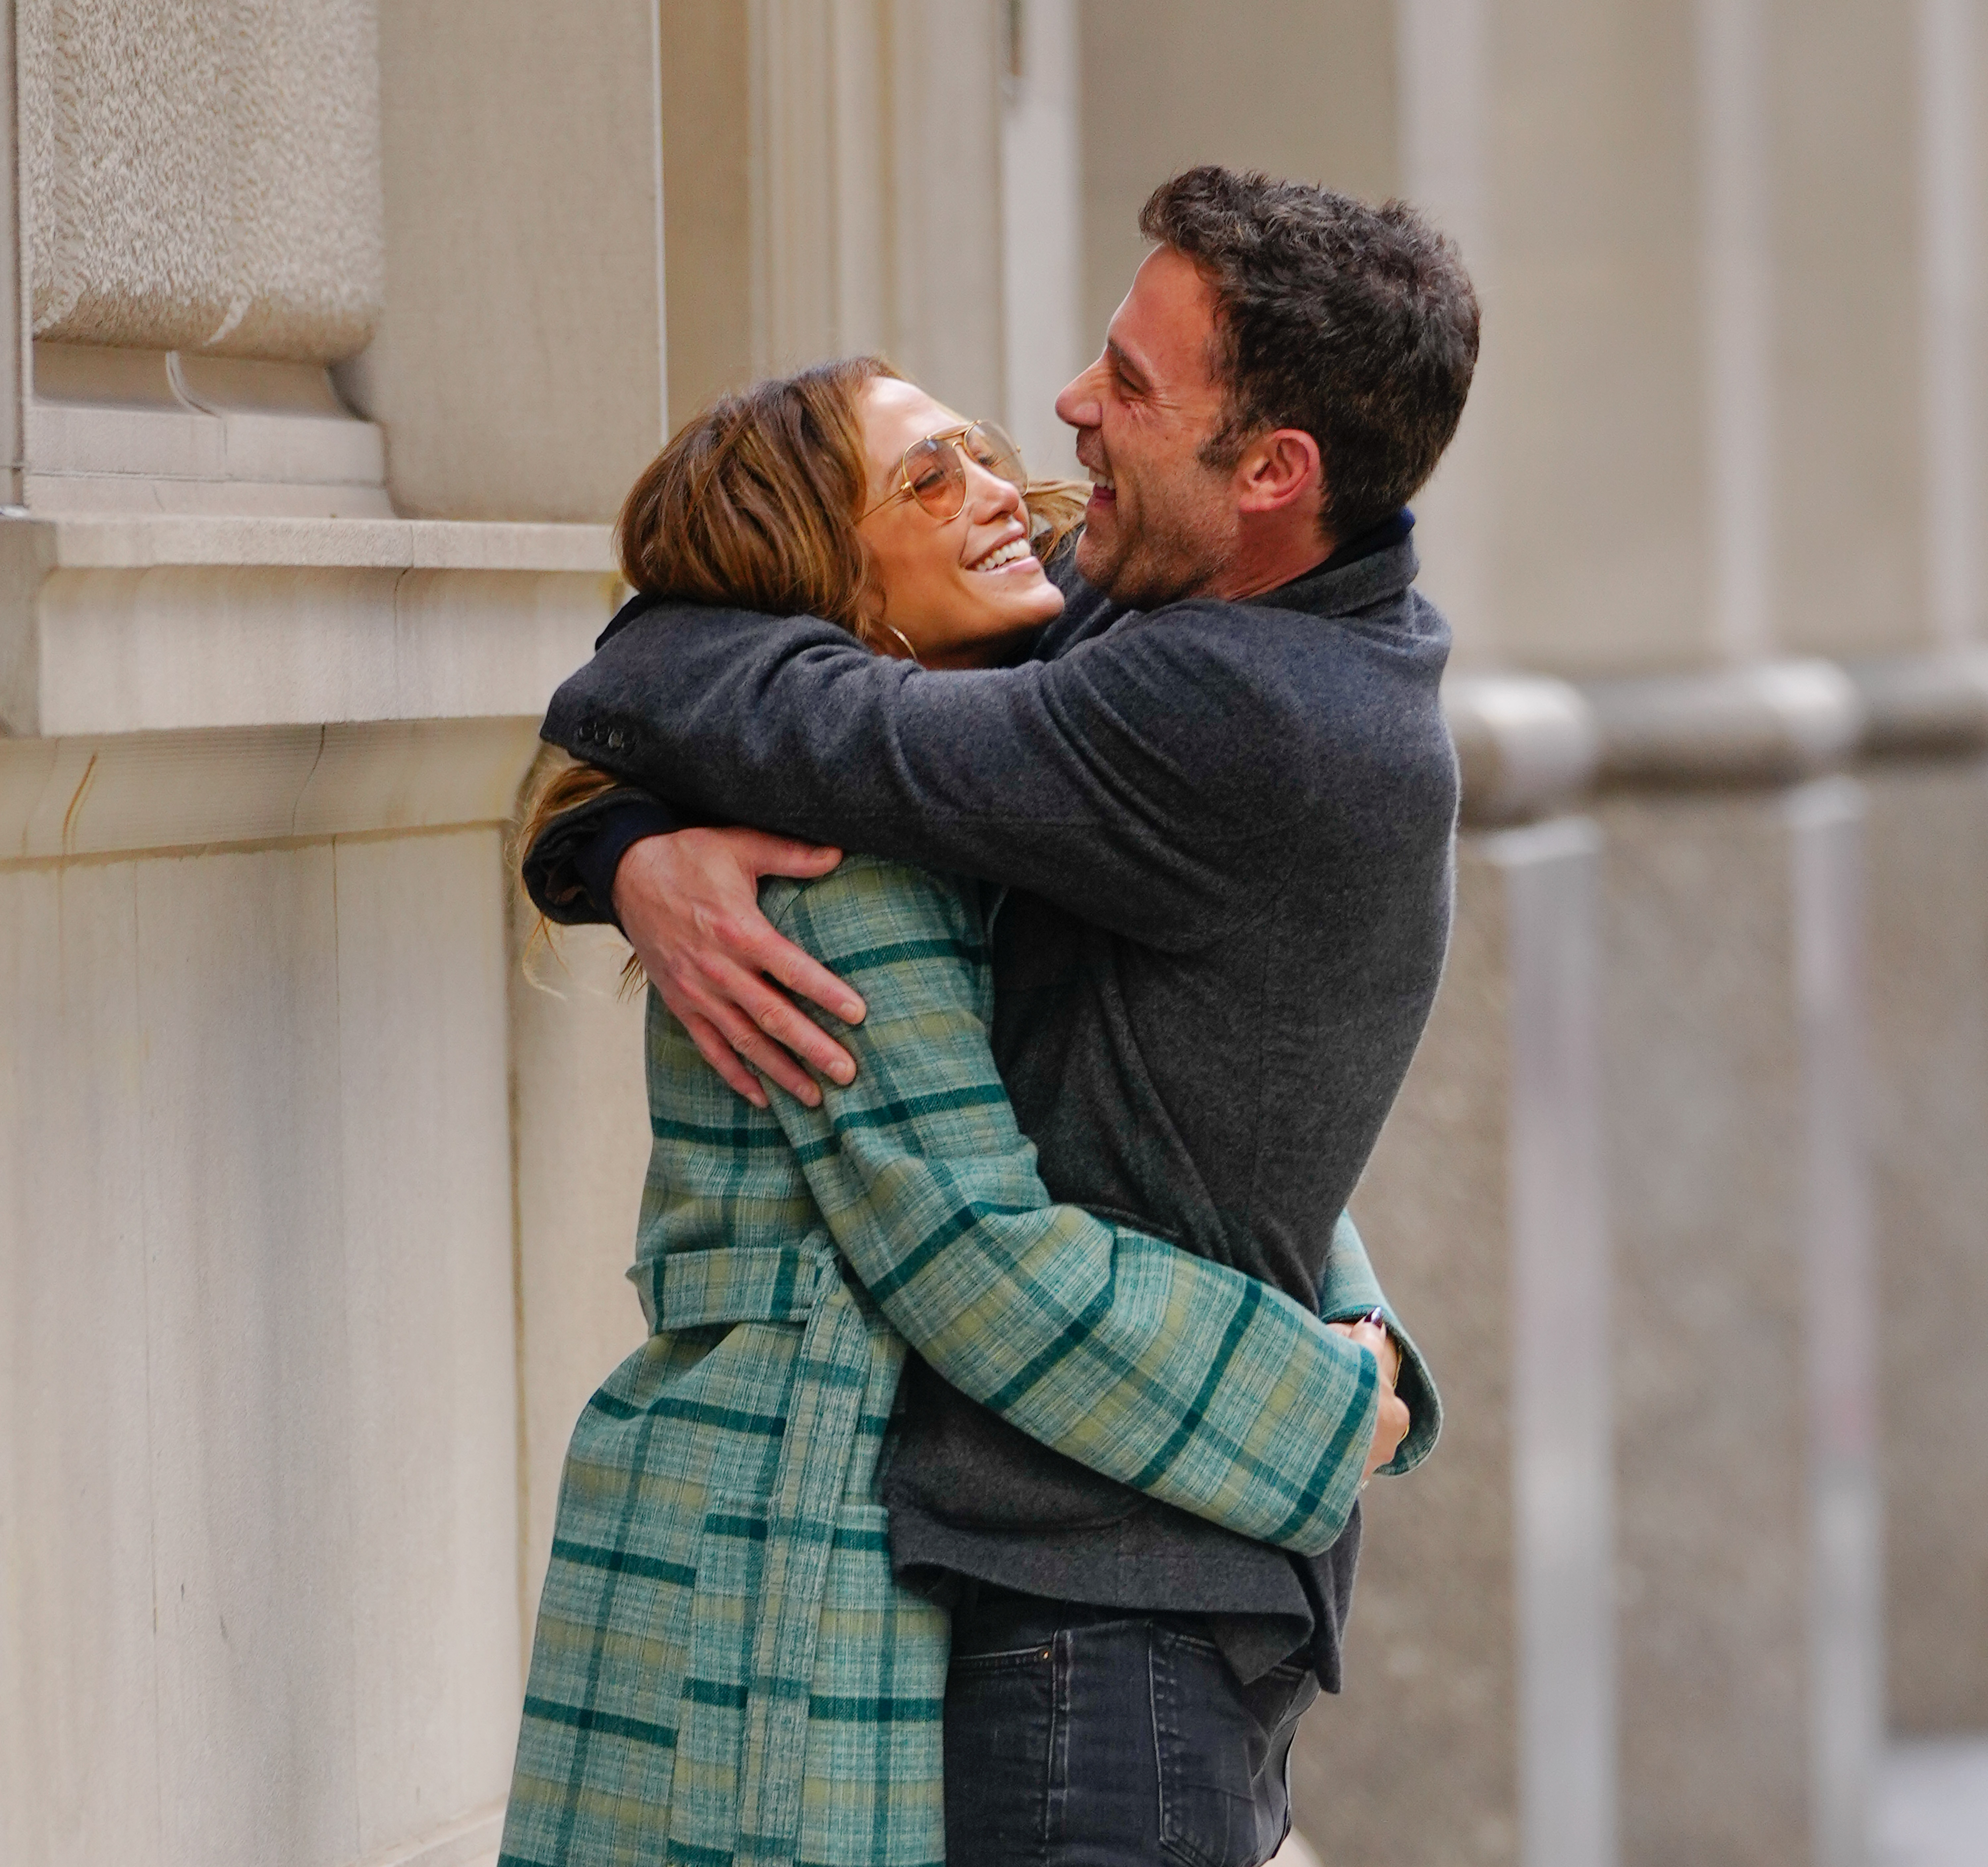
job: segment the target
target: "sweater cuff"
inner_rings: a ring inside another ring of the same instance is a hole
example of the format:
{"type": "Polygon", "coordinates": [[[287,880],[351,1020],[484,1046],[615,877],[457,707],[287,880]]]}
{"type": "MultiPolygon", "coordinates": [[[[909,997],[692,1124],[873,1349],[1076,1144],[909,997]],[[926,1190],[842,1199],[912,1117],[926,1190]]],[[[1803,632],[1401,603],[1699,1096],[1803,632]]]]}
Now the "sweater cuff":
{"type": "Polygon", "coordinates": [[[633,844],[648,836],[671,834],[685,826],[678,812],[642,793],[625,789],[607,793],[555,818],[527,853],[521,866],[526,888],[534,904],[549,920],[566,925],[601,922],[618,925],[613,908],[613,884],[620,860],[633,844]]]}

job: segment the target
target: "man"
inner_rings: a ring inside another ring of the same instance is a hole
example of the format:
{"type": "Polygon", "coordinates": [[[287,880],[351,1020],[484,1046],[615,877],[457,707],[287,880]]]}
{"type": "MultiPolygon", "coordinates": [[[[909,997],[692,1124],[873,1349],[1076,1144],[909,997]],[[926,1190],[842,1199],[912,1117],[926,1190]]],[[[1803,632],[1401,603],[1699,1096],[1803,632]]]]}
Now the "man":
{"type": "MultiPolygon", "coordinates": [[[[533,853],[532,893],[558,918],[617,918],[667,1003],[742,1095],[820,1094],[797,1059],[847,1081],[850,1060],[776,986],[855,1019],[861,1002],[758,918],[758,875],[819,873],[837,857],[751,832],[679,827],[720,817],[1012,884],[995,930],[996,1058],[1053,1196],[1130,1222],[1315,1304],[1330,1235],[1405,1074],[1432,1001],[1447,938],[1456,773],[1436,698],[1448,632],[1416,593],[1406,500],[1432,472],[1459,418],[1477,353],[1477,304],[1453,249],[1408,211],[1210,167],[1163,184],[1141,215],[1154,244],[1095,363],[1058,398],[1094,486],[1074,562],[1058,567],[1069,605],[1016,667],[925,678],[806,618],[716,630],[695,610],[638,603],[553,702],[545,736],[668,803],[617,795],[563,819],[533,853]]],[[[915,1364],[887,1491],[899,1574],[955,1603],[955,1669],[948,1706],[948,1853],[955,1867],[1016,1859],[1150,1859],[1164,1846],[1215,1863],[1262,1859],[1283,1830],[1283,1751],[1317,1685],[1334,1690],[1358,1524],[1317,1563],[1290,1558],[1140,1497],[1032,1443],[915,1364]]],[[[1407,1469],[1433,1438],[1435,1402],[1403,1363],[1413,1429],[1388,1470],[1407,1469]]]]}

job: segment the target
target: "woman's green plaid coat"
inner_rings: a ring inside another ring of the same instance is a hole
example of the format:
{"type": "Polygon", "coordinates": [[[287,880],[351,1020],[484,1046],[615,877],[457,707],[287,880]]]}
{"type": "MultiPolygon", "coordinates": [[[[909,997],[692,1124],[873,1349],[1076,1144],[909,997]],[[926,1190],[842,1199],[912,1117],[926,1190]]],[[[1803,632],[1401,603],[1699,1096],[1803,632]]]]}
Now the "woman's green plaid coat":
{"type": "MultiPolygon", "coordinates": [[[[1316,1553],[1337,1537],[1358,1486],[1374,1409],[1374,1359],[1257,1282],[1048,1199],[992,1063],[982,891],[860,857],[813,884],[769,882],[762,898],[776,925],[864,993],[867,1019],[837,1033],[858,1058],[858,1077],[812,1111],[783,1097],[761,1112],[725,1087],[651,995],[647,1070],[654,1143],[633,1271],[653,1333],[588,1403],[571,1443],[540,1610],[502,1853],[503,1867],[634,1867],[634,1862],[919,1867],[944,1859],[942,1744],[948,1618],[893,1580],[876,1471],[908,1338],[945,1377],[1028,1432],[1098,1470],[1252,1537],[1316,1553]]],[[[1334,1249],[1325,1314],[1345,1315],[1381,1300],[1350,1226],[1334,1249]]],[[[1395,1463],[1406,1470],[1434,1439],[1432,1407],[1395,1463]]]]}

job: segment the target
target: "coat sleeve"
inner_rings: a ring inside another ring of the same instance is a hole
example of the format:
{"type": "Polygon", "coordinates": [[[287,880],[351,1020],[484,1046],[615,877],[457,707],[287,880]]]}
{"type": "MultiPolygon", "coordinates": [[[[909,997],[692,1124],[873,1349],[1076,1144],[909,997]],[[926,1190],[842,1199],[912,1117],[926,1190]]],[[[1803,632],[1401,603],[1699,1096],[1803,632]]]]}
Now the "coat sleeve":
{"type": "Polygon", "coordinates": [[[1338,1537],[1356,1494],[1374,1424],[1378,1372],[1374,1357],[1264,1284],[1049,1198],[993,1065],[986,1023],[991,1002],[981,926],[955,887],[897,865],[858,858],[796,892],[778,918],[789,935],[866,994],[870,1014],[858,1027],[830,1026],[856,1055],[859,1074],[849,1088],[827,1087],[820,1110],[775,1098],[821,1213],[845,1260],[889,1319],[942,1377],[1036,1439],[1110,1477],[1253,1538],[1313,1554],[1338,1537]]]}
{"type": "Polygon", "coordinates": [[[1399,1321],[1371,1264],[1362,1239],[1350,1214],[1342,1213],[1334,1228],[1320,1287],[1320,1313],[1324,1321],[1349,1321],[1379,1307],[1403,1353],[1397,1392],[1410,1409],[1411,1427],[1393,1459],[1379,1469],[1381,1476],[1401,1475],[1422,1463],[1435,1446],[1442,1424],[1441,1401],[1426,1361],[1399,1321]]]}
{"type": "Polygon", "coordinates": [[[1299,807],[1283,759],[1297,733],[1236,650],[1237,627],[1219,608],[1190,603],[1122,622],[1055,659],[999,669],[933,674],[872,654],[827,624],[668,604],[651,610],[612,639],[556,693],[543,729],[545,737],[672,804],[783,834],[1027,888],[1090,922],[1164,951],[1191,951],[1219,937],[1256,898],[1236,881],[1289,858],[1282,832],[1299,807]]]}

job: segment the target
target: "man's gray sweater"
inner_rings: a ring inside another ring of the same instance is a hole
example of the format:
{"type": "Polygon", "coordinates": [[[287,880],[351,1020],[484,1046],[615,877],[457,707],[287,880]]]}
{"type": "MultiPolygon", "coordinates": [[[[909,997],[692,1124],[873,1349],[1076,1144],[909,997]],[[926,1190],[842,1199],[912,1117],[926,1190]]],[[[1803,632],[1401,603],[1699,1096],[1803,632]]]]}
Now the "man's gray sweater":
{"type": "MultiPolygon", "coordinates": [[[[1437,698],[1449,632],[1412,585],[1417,565],[1404,519],[1283,589],[1246,602],[1193,599],[1147,613],[1121,611],[1065,570],[1068,607],[1019,666],[940,675],[871,654],[833,626],[684,605],[635,609],[553,699],[543,736],[702,820],[732,820],[1010,884],[994,928],[996,1060],[1051,1194],[1242,1270],[1314,1307],[1330,1236],[1400,1085],[1431,1007],[1449,932],[1456,773],[1437,698]]],[[[962,1576],[1064,1600],[1209,1614],[1246,1679],[1307,1643],[1331,1686],[1357,1531],[1317,1562],[1290,1557],[1141,1496],[1039,1445],[948,1386],[914,1358],[886,1490],[899,1574],[940,1595],[962,1576]]],[[[565,819],[535,851],[527,877],[539,905],[560,920],[598,917],[579,883],[613,803],[565,819]]]]}

